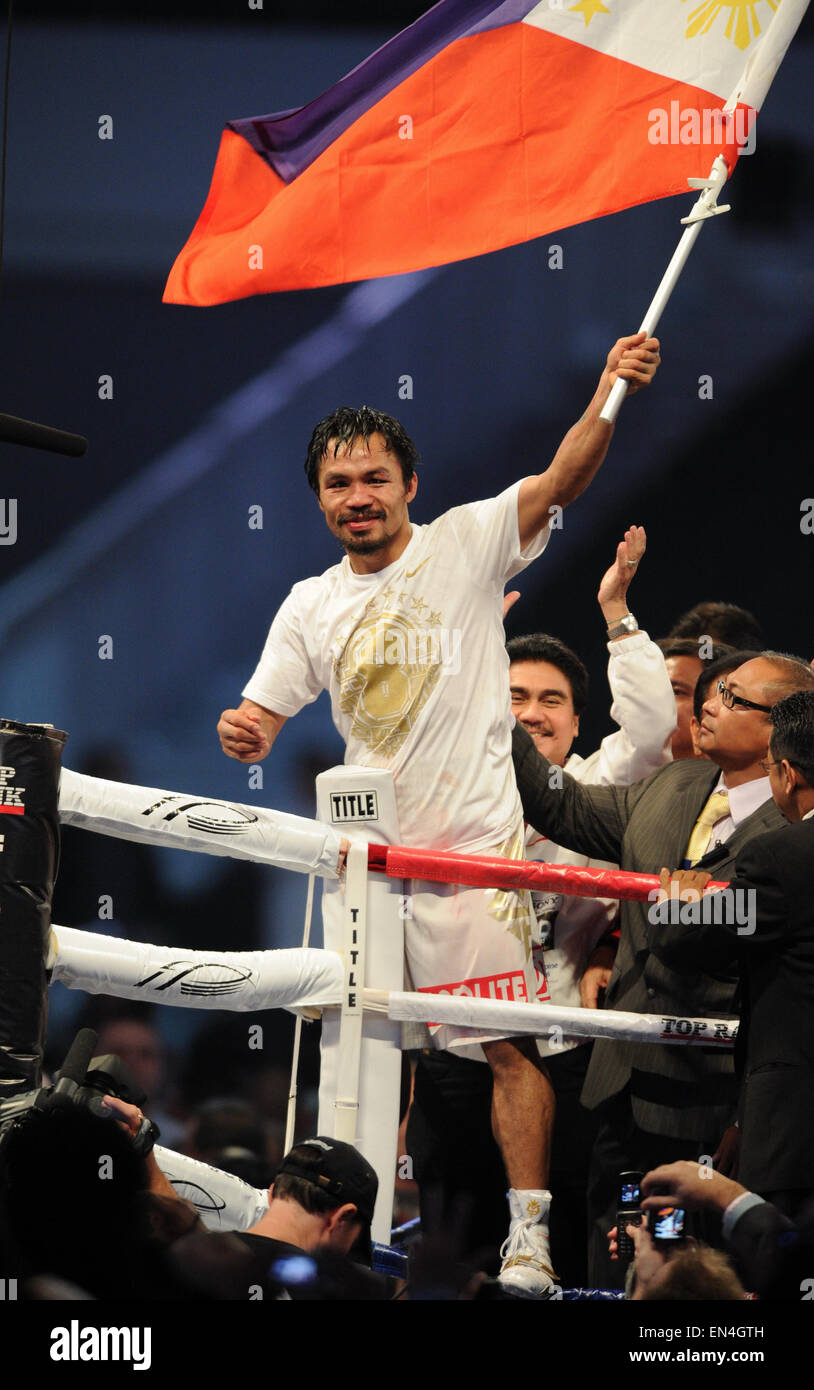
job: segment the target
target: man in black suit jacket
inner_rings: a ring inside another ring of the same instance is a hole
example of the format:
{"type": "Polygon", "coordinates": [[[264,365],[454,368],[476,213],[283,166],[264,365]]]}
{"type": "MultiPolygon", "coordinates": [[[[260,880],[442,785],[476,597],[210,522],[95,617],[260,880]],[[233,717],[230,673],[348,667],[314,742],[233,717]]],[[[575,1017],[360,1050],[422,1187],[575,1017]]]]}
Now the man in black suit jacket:
{"type": "MultiPolygon", "coordinates": [[[[630,788],[583,787],[549,764],[522,729],[515,726],[513,754],[518,787],[527,819],[552,840],[596,858],[618,862],[623,869],[657,874],[664,864],[684,864],[692,832],[713,791],[720,786],[730,794],[729,810],[712,825],[701,867],[714,866],[716,878],[730,879],[738,852],[753,837],[784,825],[760,760],[767,756],[770,727],[767,714],[777,700],[800,688],[814,688],[814,673],[800,661],[766,652],[734,671],[726,684],[705,703],[699,742],[707,758],[670,764],[630,788]]],[[[618,1172],[629,1169],[647,1170],[672,1159],[715,1155],[721,1135],[734,1116],[736,1089],[732,1056],[710,1047],[596,1041],[581,1101],[590,1109],[600,1107],[601,1121],[593,1156],[589,1203],[591,1224],[589,1266],[592,1283],[620,1284],[619,1269],[609,1261],[606,1233],[615,1221],[618,1172]]],[[[609,1008],[640,1013],[733,1017],[738,972],[733,952],[725,968],[710,970],[668,965],[650,952],[649,903],[622,902],[620,914],[620,944],[604,1003],[609,1008]]]]}
{"type": "MultiPolygon", "coordinates": [[[[796,693],[774,705],[770,717],[772,729],[766,766],[775,803],[790,824],[749,842],[738,856],[729,892],[735,911],[728,921],[712,893],[696,904],[694,912],[674,899],[665,899],[666,924],[651,928],[651,949],[665,964],[690,968],[724,966],[736,949],[741,979],[741,1018],[735,1064],[741,1083],[739,1102],[740,1149],[737,1174],[740,1181],[794,1219],[814,1194],[814,691],[796,693]]],[[[691,872],[674,875],[679,891],[697,895],[711,875],[691,872]]],[[[669,893],[668,874],[664,871],[661,884],[669,893]]]]}

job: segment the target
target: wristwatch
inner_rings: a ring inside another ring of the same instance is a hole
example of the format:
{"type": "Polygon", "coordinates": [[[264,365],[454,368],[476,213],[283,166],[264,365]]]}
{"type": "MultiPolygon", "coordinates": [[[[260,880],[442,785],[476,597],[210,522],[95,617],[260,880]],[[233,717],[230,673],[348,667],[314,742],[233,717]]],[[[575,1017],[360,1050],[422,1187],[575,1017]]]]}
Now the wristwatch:
{"type": "Polygon", "coordinates": [[[607,631],[609,640],[622,636],[630,634],[638,630],[638,622],[632,614],[628,613],[623,617],[615,621],[608,625],[607,631]]]}

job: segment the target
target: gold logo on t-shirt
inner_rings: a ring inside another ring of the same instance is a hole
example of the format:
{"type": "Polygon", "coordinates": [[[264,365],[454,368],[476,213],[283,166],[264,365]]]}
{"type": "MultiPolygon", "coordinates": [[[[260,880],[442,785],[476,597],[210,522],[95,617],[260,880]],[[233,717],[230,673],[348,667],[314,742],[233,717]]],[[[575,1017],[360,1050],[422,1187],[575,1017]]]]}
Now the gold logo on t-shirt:
{"type": "Polygon", "coordinates": [[[387,756],[396,753],[409,735],[437,682],[443,666],[443,653],[439,629],[419,624],[402,612],[388,610],[372,613],[368,610],[351,633],[334,663],[334,673],[339,686],[339,707],[352,717],[352,734],[376,753],[387,756]]]}

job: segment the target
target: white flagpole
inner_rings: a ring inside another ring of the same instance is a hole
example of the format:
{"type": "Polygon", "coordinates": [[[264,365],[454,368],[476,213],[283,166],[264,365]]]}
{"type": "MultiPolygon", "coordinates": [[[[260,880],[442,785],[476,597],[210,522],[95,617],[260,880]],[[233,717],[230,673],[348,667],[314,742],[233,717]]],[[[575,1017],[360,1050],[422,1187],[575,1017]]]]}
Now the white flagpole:
{"type": "MultiPolygon", "coordinates": [[[[740,103],[758,113],[781,62],[808,6],[808,0],[783,0],[772,16],[752,56],[747,62],[736,85],[723,108],[724,114],[730,115],[740,103]]],[[[688,217],[681,219],[686,227],[659,287],[649,307],[639,330],[652,335],[704,222],[711,217],[729,210],[728,206],[716,207],[717,197],[727,178],[727,169],[723,156],[719,154],[714,162],[708,179],[688,179],[689,186],[703,190],[688,217]]],[[[627,382],[617,380],[600,415],[602,420],[613,424],[627,391],[627,382]]]]}
{"type": "MultiPolygon", "coordinates": [[[[647,310],[639,330],[649,337],[653,335],[660,318],[705,221],[714,216],[730,211],[730,205],[717,206],[717,198],[727,178],[727,164],[720,153],[714,161],[709,177],[705,179],[693,178],[688,180],[689,186],[702,190],[689,215],[681,220],[686,229],[682,235],[658,288],[647,310]]],[[[623,379],[617,379],[600,414],[600,419],[609,423],[614,423],[629,384],[623,379]]]]}

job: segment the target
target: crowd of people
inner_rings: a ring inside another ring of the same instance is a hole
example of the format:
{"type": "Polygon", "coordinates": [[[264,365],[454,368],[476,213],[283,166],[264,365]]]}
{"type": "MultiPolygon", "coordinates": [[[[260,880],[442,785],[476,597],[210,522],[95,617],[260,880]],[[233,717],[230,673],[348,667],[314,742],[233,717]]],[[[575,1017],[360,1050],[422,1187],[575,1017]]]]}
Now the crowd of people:
{"type": "Polygon", "coordinates": [[[607,630],[613,732],[588,754],[572,751],[589,695],[587,667],[561,637],[537,632],[505,642],[501,621],[515,597],[506,586],[546,549],[564,509],[590,484],[608,449],[612,431],[600,414],[617,379],[632,392],[651,383],[659,362],[658,342],[639,333],[614,344],[588,407],[541,474],[517,480],[496,497],[454,508],[427,525],[412,524],[407,509],[417,492],[417,451],[400,423],[376,410],[342,408],[315,427],[305,473],[344,561],[295,586],[276,616],[239,708],[224,710],[217,729],[224,753],[251,766],[268,756],[285,723],[327,688],[350,763],[388,768],[393,773],[401,840],[410,845],[660,875],[660,889],[645,902],[411,882],[405,925],[405,979],[412,990],[470,995],[499,981],[505,998],[571,1007],[691,1021],[741,1020],[734,1054],[726,1025],[707,1042],[629,1040],[549,1027],[536,1038],[437,1024],[405,1038],[405,1154],[417,1184],[422,1232],[407,1284],[365,1268],[377,1179],[363,1155],[321,1134],[285,1153],[256,1153],[268,1138],[223,1086],[206,1096],[187,1150],[270,1190],[247,1231],[208,1232],[156,1163],[141,1092],[101,1095],[79,1081],[69,1097],[62,1080],[5,1130],[0,1149],[0,1238],[5,1269],[32,1286],[53,1278],[97,1299],[115,1290],[142,1298],[447,1297],[559,1298],[565,1287],[623,1291],[633,1298],[788,1296],[809,1237],[814,922],[808,889],[814,834],[814,670],[806,658],[772,649],[752,615],[728,603],[701,603],[654,642],[629,609],[629,589],[646,552],[644,528],[629,527],[596,595],[607,630]],[[95,1210],[90,1241],[68,1217],[55,1234],[31,1205],[55,1152],[71,1152],[66,1178],[82,1191],[82,1230],[95,1210]],[[111,1284],[112,1233],[133,1258],[120,1259],[111,1284]],[[99,1188],[99,1154],[111,1160],[111,1186],[99,1188]],[[676,1207],[695,1213],[690,1237],[676,1207]]]}
{"type": "MultiPolygon", "coordinates": [[[[568,1284],[621,1288],[627,1272],[607,1234],[616,1226],[621,1173],[649,1172],[675,1160],[695,1160],[703,1177],[737,1174],[787,1218],[798,1219],[813,1196],[807,1097],[811,1081],[811,913],[806,885],[813,845],[814,773],[814,673],[806,660],[771,651],[752,616],[728,604],[701,604],[655,645],[638,630],[617,641],[608,672],[619,727],[589,759],[568,753],[585,705],[587,674],[577,655],[549,636],[518,638],[509,643],[518,781],[528,822],[527,855],[558,863],[614,865],[643,872],[696,869],[662,877],[666,895],[696,891],[712,878],[730,883],[730,914],[714,913],[714,896],[703,899],[696,924],[679,915],[660,923],[652,904],[534,894],[539,946],[551,999],[557,1003],[690,1017],[741,1017],[736,1056],[714,1048],[567,1039],[540,1041],[556,1098],[551,1173],[551,1249],[556,1273],[568,1284]],[[551,777],[557,765],[569,776],[551,777]]],[[[456,1218],[469,1247],[484,1256],[499,1231],[501,1166],[488,1138],[490,1094],[479,1069],[448,1054],[424,1051],[418,1059],[408,1138],[425,1203],[437,1222],[456,1218]],[[463,1174],[455,1161],[462,1140],[472,1160],[463,1174]]],[[[720,1227],[708,1217],[695,1220],[698,1231],[720,1246],[720,1227]]],[[[745,1277],[749,1288],[768,1286],[753,1267],[745,1277]]],[[[716,1184],[700,1188],[702,1196],[720,1193],[716,1184]]],[[[636,1240],[647,1245],[646,1229],[637,1228],[636,1240]]]]}
{"type": "MultiPolygon", "coordinates": [[[[588,757],[571,751],[588,698],[588,672],[577,654],[558,638],[538,633],[508,642],[516,769],[527,822],[525,857],[563,864],[614,865],[662,874],[663,905],[534,893],[537,996],[581,1007],[741,1020],[736,1051],[549,1036],[536,1041],[551,1087],[550,1243],[556,1298],[569,1288],[625,1289],[634,1300],[798,1298],[814,1241],[811,1160],[812,1003],[814,934],[807,886],[814,847],[814,672],[804,659],[770,651],[753,617],[729,604],[702,604],[656,643],[634,624],[610,642],[609,683],[616,730],[588,757]],[[629,1208],[630,1257],[619,1259],[620,1180],[640,1173],[640,1209],[629,1208]],[[676,1207],[689,1213],[677,1240],[655,1240],[646,1215],[676,1207]],[[714,913],[714,895],[701,893],[711,875],[742,900],[738,912],[714,913]]],[[[4,1271],[24,1280],[30,1297],[241,1298],[353,1298],[513,1296],[497,1279],[507,1175],[491,1129],[491,1071],[447,1048],[413,1047],[405,1145],[418,1190],[423,1243],[412,1251],[410,1282],[370,1271],[370,1222],[378,1179],[355,1150],[322,1136],[281,1154],[282,1098],[228,1094],[230,1069],[192,1086],[185,1115],[167,1084],[160,1035],[135,1005],[95,1000],[82,1019],[99,1028],[98,1053],[120,1054],[173,1146],[271,1192],[267,1212],[250,1231],[214,1234],[175,1192],[151,1155],[131,1152],[142,1111],[109,1097],[110,1117],[64,1110],[37,1116],[3,1144],[2,1246],[4,1271]],[[75,1194],[55,1222],[35,1194],[47,1186],[57,1152],[59,1183],[75,1194]],[[98,1182],[99,1150],[114,1157],[116,1181],[98,1182]]],[[[621,600],[644,553],[644,534],[632,527],[599,590],[602,606],[621,600]]],[[[202,1066],[225,1051],[221,1042],[201,1051],[202,1066]]]]}

